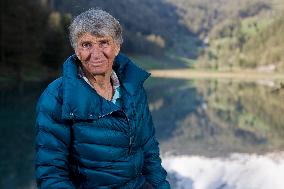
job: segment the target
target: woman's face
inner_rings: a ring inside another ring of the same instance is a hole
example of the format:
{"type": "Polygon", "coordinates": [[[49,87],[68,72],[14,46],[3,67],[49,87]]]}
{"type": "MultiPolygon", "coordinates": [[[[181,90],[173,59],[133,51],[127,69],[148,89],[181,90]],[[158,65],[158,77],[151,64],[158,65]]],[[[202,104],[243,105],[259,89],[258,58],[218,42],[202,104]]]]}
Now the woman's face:
{"type": "Polygon", "coordinates": [[[77,42],[77,46],[75,50],[77,56],[82,63],[83,69],[93,75],[104,75],[107,73],[111,73],[114,59],[116,57],[120,50],[120,46],[116,43],[114,42],[113,38],[109,36],[105,36],[101,37],[99,36],[95,36],[89,33],[84,34],[78,38],[77,42]]]}

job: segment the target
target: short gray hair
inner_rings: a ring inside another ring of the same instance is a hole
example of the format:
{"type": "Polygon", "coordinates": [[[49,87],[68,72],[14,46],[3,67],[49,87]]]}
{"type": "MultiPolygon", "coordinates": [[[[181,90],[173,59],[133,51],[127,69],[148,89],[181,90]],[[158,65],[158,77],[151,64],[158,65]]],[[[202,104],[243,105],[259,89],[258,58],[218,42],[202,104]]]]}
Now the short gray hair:
{"type": "Polygon", "coordinates": [[[117,44],[121,45],[123,41],[122,34],[122,28],[118,20],[116,19],[111,15],[105,11],[95,8],[97,9],[91,9],[82,13],[75,17],[69,27],[69,36],[71,44],[71,45],[75,50],[77,45],[78,44],[76,44],[79,37],[86,33],[90,33],[96,36],[111,36],[117,44]]]}

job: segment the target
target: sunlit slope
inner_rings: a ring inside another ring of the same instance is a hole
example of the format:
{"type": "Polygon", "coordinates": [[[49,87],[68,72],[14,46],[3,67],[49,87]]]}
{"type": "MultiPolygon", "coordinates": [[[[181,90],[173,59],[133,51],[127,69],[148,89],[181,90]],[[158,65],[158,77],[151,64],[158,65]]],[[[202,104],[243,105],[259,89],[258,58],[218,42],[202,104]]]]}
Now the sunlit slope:
{"type": "Polygon", "coordinates": [[[284,27],[284,15],[283,17],[284,4],[283,0],[230,0],[218,0],[214,1],[206,0],[194,1],[178,0],[166,0],[177,6],[181,21],[188,29],[198,34],[203,40],[205,45],[200,47],[199,56],[197,63],[197,67],[207,68],[219,70],[246,69],[257,69],[263,71],[284,71],[284,55],[283,57],[284,45],[283,33],[284,27]]]}

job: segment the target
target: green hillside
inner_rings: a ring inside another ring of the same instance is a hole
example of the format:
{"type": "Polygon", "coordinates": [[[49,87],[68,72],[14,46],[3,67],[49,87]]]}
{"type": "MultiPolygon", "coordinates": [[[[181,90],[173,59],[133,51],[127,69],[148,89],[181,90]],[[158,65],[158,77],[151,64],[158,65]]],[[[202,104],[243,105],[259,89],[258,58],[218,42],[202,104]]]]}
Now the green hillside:
{"type": "Polygon", "coordinates": [[[186,27],[198,34],[200,38],[204,41],[205,45],[200,48],[198,59],[196,67],[218,70],[253,69],[257,69],[263,71],[283,71],[284,61],[283,53],[284,48],[283,41],[283,25],[284,19],[283,15],[284,5],[284,0],[275,0],[271,1],[267,0],[240,0],[236,1],[230,0],[221,0],[215,1],[205,0],[197,1],[175,0],[167,0],[178,7],[178,11],[182,21],[186,27]]]}

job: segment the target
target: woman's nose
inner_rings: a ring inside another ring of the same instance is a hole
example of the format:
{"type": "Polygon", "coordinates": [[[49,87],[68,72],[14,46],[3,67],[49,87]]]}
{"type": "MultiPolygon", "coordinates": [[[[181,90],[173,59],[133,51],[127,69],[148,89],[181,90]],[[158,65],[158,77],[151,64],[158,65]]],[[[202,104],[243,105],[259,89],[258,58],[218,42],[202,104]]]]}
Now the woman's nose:
{"type": "Polygon", "coordinates": [[[102,51],[102,50],[98,44],[94,44],[91,49],[91,52],[95,52],[94,53],[102,51]]]}
{"type": "Polygon", "coordinates": [[[90,48],[90,52],[93,57],[94,59],[94,57],[98,57],[102,54],[103,50],[99,45],[93,45],[91,49],[90,48]]]}

